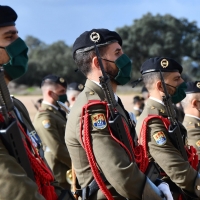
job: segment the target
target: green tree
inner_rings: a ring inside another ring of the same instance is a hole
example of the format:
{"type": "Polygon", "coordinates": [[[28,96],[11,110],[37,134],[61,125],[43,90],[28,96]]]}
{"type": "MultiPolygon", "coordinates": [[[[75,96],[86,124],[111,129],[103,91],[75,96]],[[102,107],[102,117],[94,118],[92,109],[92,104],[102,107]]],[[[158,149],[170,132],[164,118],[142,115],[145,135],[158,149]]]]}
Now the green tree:
{"type": "Polygon", "coordinates": [[[151,57],[159,57],[163,56],[170,57],[181,63],[183,59],[188,59],[194,61],[198,61],[199,57],[200,49],[200,30],[197,26],[196,22],[188,22],[188,20],[183,18],[178,19],[168,14],[163,16],[159,15],[154,16],[149,13],[144,15],[141,19],[135,20],[131,26],[125,26],[116,30],[121,36],[123,40],[123,48],[126,54],[132,59],[133,63],[133,78],[138,77],[141,64],[147,59],[151,57]]]}
{"type": "Polygon", "coordinates": [[[29,47],[29,56],[28,69],[27,73],[17,80],[16,79],[16,83],[21,84],[25,84],[29,86],[38,85],[40,85],[43,77],[49,74],[54,74],[62,77],[66,79],[68,83],[74,81],[84,83],[85,79],[83,75],[80,73],[75,73],[75,69],[77,68],[72,57],[72,48],[67,45],[62,41],[59,41],[54,43],[50,45],[47,45],[40,41],[39,39],[29,36],[26,42],[29,47]]]}

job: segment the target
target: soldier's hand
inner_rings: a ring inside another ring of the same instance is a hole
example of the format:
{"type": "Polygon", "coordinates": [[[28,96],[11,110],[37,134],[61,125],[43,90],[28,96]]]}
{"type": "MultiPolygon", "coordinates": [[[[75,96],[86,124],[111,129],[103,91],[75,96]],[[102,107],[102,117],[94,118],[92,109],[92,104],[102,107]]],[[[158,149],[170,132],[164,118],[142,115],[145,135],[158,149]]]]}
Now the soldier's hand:
{"type": "Polygon", "coordinates": [[[167,200],[173,200],[173,198],[168,184],[164,182],[163,182],[157,186],[163,193],[167,200]]]}

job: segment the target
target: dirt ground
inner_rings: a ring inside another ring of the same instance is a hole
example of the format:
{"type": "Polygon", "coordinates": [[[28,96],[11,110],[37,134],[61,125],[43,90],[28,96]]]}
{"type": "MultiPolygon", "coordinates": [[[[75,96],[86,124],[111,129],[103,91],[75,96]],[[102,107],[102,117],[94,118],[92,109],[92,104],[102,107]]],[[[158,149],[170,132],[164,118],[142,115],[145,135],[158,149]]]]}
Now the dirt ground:
{"type": "MultiPolygon", "coordinates": [[[[41,96],[14,96],[23,102],[27,109],[29,113],[32,120],[33,120],[36,113],[36,108],[34,107],[34,103],[39,99],[43,97],[41,96]]],[[[133,99],[133,95],[119,95],[119,96],[121,99],[123,103],[126,110],[130,112],[132,111],[132,107],[133,107],[132,103],[133,99]]]]}

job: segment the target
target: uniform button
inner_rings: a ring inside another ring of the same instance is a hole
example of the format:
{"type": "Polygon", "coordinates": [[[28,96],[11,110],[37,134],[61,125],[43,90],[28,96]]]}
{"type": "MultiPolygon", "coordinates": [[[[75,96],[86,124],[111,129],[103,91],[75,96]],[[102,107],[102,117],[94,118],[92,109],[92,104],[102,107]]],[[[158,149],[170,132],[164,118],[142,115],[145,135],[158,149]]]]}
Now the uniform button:
{"type": "Polygon", "coordinates": [[[89,92],[90,95],[94,95],[94,92],[90,91],[92,92],[89,92]]]}
{"type": "Polygon", "coordinates": [[[197,190],[200,190],[200,185],[197,185],[197,190]]]}

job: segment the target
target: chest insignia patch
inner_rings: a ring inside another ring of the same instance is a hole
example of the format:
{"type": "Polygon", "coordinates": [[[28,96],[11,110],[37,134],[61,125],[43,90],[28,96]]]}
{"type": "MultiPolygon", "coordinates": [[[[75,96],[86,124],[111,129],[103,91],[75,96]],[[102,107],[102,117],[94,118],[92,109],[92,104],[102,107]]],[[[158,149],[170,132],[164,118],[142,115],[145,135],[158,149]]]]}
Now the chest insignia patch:
{"type": "Polygon", "coordinates": [[[93,127],[97,129],[102,129],[106,128],[107,124],[105,115],[102,113],[96,113],[92,115],[91,118],[93,127]]]}
{"type": "Polygon", "coordinates": [[[164,133],[165,132],[159,131],[161,132],[158,132],[155,134],[153,136],[154,139],[158,145],[164,145],[167,141],[167,139],[164,133]]]}
{"type": "Polygon", "coordinates": [[[46,127],[46,129],[49,128],[51,125],[50,120],[46,119],[47,120],[43,120],[42,123],[45,129],[46,127]]]}
{"type": "Polygon", "coordinates": [[[196,143],[196,145],[200,150],[200,141],[199,139],[196,143]]]}

